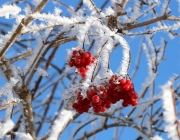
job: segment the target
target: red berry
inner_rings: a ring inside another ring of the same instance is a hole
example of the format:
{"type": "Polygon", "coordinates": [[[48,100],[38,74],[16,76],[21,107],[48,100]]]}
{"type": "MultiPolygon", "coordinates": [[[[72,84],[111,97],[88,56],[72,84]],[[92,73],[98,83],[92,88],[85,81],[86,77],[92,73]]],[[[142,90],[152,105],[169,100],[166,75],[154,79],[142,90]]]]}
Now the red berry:
{"type": "Polygon", "coordinates": [[[113,98],[117,98],[118,97],[118,93],[117,92],[113,92],[112,94],[113,98]]]}
{"type": "Polygon", "coordinates": [[[72,54],[75,55],[77,54],[77,50],[74,50],[72,54]]]}
{"type": "Polygon", "coordinates": [[[106,94],[108,93],[104,92],[98,95],[102,98],[104,98],[108,95],[106,94]]]}
{"type": "Polygon", "coordinates": [[[88,112],[89,108],[85,106],[82,108],[83,112],[88,112]]]}
{"type": "Polygon", "coordinates": [[[78,102],[79,101],[83,100],[83,96],[81,95],[77,97],[78,102]]]}
{"type": "Polygon", "coordinates": [[[90,65],[91,63],[91,58],[87,58],[85,61],[86,66],[87,65],[90,65]]]}
{"type": "Polygon", "coordinates": [[[91,53],[89,52],[85,52],[84,54],[85,58],[90,58],[91,57],[91,53]]]}
{"type": "Polygon", "coordinates": [[[95,113],[99,113],[101,110],[101,106],[94,106],[93,109],[95,113]]]}
{"type": "Polygon", "coordinates": [[[100,102],[100,99],[98,95],[94,95],[92,98],[93,102],[97,103],[100,102]]]}
{"type": "Polygon", "coordinates": [[[97,58],[91,58],[91,63],[94,63],[96,59],[97,58]]]}
{"type": "Polygon", "coordinates": [[[138,99],[138,94],[136,93],[134,93],[132,97],[134,99],[138,99]]]}
{"type": "Polygon", "coordinates": [[[75,66],[73,65],[75,64],[71,61],[67,64],[71,67],[75,66]]]}
{"type": "Polygon", "coordinates": [[[123,86],[124,87],[125,86],[121,84],[118,86],[120,91],[124,90],[123,86]]]}
{"type": "Polygon", "coordinates": [[[77,112],[80,114],[84,113],[83,112],[83,110],[79,108],[78,110],[77,108],[77,112]]]}
{"type": "Polygon", "coordinates": [[[136,106],[138,104],[136,100],[132,99],[131,101],[131,105],[134,106],[136,106]]]}
{"type": "Polygon", "coordinates": [[[114,80],[112,79],[110,79],[109,82],[110,85],[113,85],[114,84],[114,80]]]}
{"type": "Polygon", "coordinates": [[[119,80],[120,84],[125,84],[126,83],[126,79],[123,78],[119,80]]]}
{"type": "Polygon", "coordinates": [[[86,78],[86,73],[81,73],[82,78],[86,78]]]}
{"type": "Polygon", "coordinates": [[[101,112],[105,112],[105,110],[106,110],[104,106],[101,106],[101,112]]]}
{"type": "Polygon", "coordinates": [[[111,99],[112,104],[115,104],[117,102],[116,99],[112,98],[114,99],[111,99]]]}
{"type": "Polygon", "coordinates": [[[82,54],[84,52],[83,49],[78,50],[79,53],[82,54]]]}
{"type": "Polygon", "coordinates": [[[73,103],[72,107],[75,109],[79,108],[78,107],[78,104],[77,103],[73,103]]]}
{"type": "Polygon", "coordinates": [[[82,67],[78,70],[82,73],[84,73],[88,70],[84,67],[82,67]]]}
{"type": "Polygon", "coordinates": [[[85,62],[85,58],[81,58],[81,63],[84,64],[85,62]]]}
{"type": "Polygon", "coordinates": [[[97,105],[95,102],[91,101],[90,104],[92,107],[94,106],[98,106],[97,105]]]}
{"type": "Polygon", "coordinates": [[[127,107],[128,105],[128,103],[124,101],[123,100],[122,105],[123,107],[127,107]]]}
{"type": "Polygon", "coordinates": [[[90,58],[92,56],[91,52],[87,52],[87,53],[89,56],[90,58]]]}
{"type": "Polygon", "coordinates": [[[129,90],[132,90],[130,91],[134,90],[134,86],[132,84],[129,86],[129,90]]]}
{"type": "Polygon", "coordinates": [[[110,109],[111,103],[109,100],[105,105],[105,106],[108,110],[109,107],[110,109]]]}
{"type": "Polygon", "coordinates": [[[127,84],[131,85],[132,83],[132,81],[130,80],[126,80],[126,84],[127,84]]]}
{"type": "Polygon", "coordinates": [[[95,93],[94,89],[91,89],[87,91],[87,99],[89,100],[93,99],[92,98],[95,94],[95,93]]]}
{"type": "Polygon", "coordinates": [[[128,91],[130,87],[129,84],[126,83],[123,87],[123,89],[127,91],[127,89],[128,91]]]}
{"type": "Polygon", "coordinates": [[[81,59],[78,58],[75,60],[76,64],[80,64],[81,63],[81,59]]]}

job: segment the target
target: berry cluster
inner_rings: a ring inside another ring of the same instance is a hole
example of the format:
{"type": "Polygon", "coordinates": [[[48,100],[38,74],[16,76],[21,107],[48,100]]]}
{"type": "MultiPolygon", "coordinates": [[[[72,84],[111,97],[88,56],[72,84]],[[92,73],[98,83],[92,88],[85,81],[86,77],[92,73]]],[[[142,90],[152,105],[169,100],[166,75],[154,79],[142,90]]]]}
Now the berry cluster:
{"type": "Polygon", "coordinates": [[[77,112],[81,114],[84,112],[86,112],[92,107],[94,112],[97,113],[101,112],[105,112],[105,110],[111,107],[111,104],[115,104],[118,101],[122,99],[123,100],[122,105],[123,107],[127,107],[129,105],[136,106],[137,104],[138,94],[134,91],[134,87],[131,81],[132,80],[127,80],[124,78],[120,78],[119,80],[118,76],[114,75],[113,75],[108,82],[109,83],[102,84],[98,86],[94,86],[89,89],[86,93],[87,93],[87,97],[85,98],[84,99],[81,92],[77,92],[77,102],[72,105],[72,106],[77,112]]]}
{"type": "Polygon", "coordinates": [[[92,56],[91,52],[85,52],[85,51],[81,49],[79,50],[73,50],[72,55],[68,64],[71,68],[72,67],[75,66],[78,70],[83,78],[87,77],[86,76],[86,73],[88,69],[87,66],[88,66],[94,62],[95,60],[95,58],[92,58],[92,56]]]}
{"type": "Polygon", "coordinates": [[[124,78],[119,79],[118,76],[114,75],[113,75],[109,81],[109,88],[108,92],[112,94],[110,94],[111,96],[111,101],[112,103],[116,103],[118,101],[122,99],[123,100],[122,105],[123,107],[127,107],[129,105],[136,106],[137,104],[138,94],[134,91],[134,87],[132,81],[129,79],[127,80],[124,78]]]}

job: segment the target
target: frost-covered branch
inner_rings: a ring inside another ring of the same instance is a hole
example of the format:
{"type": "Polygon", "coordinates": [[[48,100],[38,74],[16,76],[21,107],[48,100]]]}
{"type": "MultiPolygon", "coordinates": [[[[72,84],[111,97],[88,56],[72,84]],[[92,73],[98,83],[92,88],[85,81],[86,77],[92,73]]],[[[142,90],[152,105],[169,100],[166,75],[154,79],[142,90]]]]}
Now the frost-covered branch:
{"type": "MultiPolygon", "coordinates": [[[[25,28],[32,22],[33,18],[34,17],[30,16],[29,17],[25,19],[25,18],[22,19],[20,24],[19,24],[14,32],[11,36],[11,37],[5,45],[0,52],[0,59],[4,54],[16,40],[20,35],[23,29],[24,28],[25,28]]],[[[48,1],[49,0],[42,0],[39,5],[38,5],[33,13],[33,14],[41,11],[48,1]]]]}
{"type": "Polygon", "coordinates": [[[169,80],[169,82],[160,88],[162,88],[163,96],[162,94],[163,105],[164,113],[163,111],[163,116],[166,122],[165,131],[168,132],[168,138],[171,138],[175,140],[180,138],[179,121],[178,121],[176,109],[176,104],[174,96],[174,92],[173,89],[172,84],[169,80]]]}

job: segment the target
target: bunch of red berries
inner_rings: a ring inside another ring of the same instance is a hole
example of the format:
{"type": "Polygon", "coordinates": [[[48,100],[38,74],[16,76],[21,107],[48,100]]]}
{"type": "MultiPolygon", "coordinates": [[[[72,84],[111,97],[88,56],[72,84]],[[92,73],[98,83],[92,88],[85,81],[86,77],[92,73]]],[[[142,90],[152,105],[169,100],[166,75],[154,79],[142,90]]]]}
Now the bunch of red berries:
{"type": "Polygon", "coordinates": [[[84,100],[81,92],[78,92],[77,95],[77,101],[79,102],[74,103],[72,106],[77,112],[81,114],[81,113],[86,112],[92,107],[94,112],[97,113],[101,112],[105,112],[105,110],[111,107],[111,104],[115,104],[117,101],[122,100],[123,100],[122,105],[123,107],[127,107],[129,105],[136,106],[137,104],[138,94],[134,91],[134,87],[131,81],[132,80],[127,80],[124,78],[119,79],[118,76],[114,75],[110,78],[110,79],[108,83],[104,84],[102,84],[99,86],[94,86],[90,88],[87,92],[87,98],[84,98],[84,100]]]}
{"type": "Polygon", "coordinates": [[[83,99],[82,93],[81,92],[77,92],[77,102],[75,103],[73,103],[72,107],[80,114],[82,114],[84,112],[88,112],[88,111],[91,106],[90,105],[90,101],[86,98],[83,99]]]}
{"type": "Polygon", "coordinates": [[[129,105],[136,106],[137,104],[138,94],[134,91],[134,87],[132,81],[130,79],[126,80],[125,78],[121,78],[119,79],[117,75],[113,75],[109,81],[109,85],[108,90],[109,95],[111,95],[111,101],[112,103],[116,103],[118,101],[122,99],[123,100],[122,105],[123,107],[127,107],[129,105]]]}
{"type": "Polygon", "coordinates": [[[86,76],[86,73],[88,69],[87,66],[88,66],[94,62],[95,60],[95,58],[92,58],[92,56],[91,52],[85,52],[85,51],[81,49],[79,50],[73,50],[72,55],[68,64],[71,68],[72,67],[75,66],[78,70],[83,78],[87,77],[86,76]]]}

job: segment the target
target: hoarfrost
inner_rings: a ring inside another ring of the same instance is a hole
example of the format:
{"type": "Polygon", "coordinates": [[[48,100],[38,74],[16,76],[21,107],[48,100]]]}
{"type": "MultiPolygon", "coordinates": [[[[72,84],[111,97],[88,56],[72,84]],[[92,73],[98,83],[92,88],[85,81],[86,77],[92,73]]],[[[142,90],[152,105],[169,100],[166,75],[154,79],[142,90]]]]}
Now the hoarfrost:
{"type": "Polygon", "coordinates": [[[1,9],[0,7],[0,17],[1,17],[5,16],[8,20],[10,14],[11,15],[17,16],[21,10],[21,8],[15,5],[3,5],[1,9]]]}
{"type": "Polygon", "coordinates": [[[163,139],[159,136],[157,135],[153,137],[152,136],[151,140],[165,140],[163,139]]]}
{"type": "Polygon", "coordinates": [[[33,139],[29,133],[25,134],[27,133],[23,133],[17,132],[15,133],[17,138],[15,139],[18,140],[33,140],[33,139]]]}
{"type": "Polygon", "coordinates": [[[38,68],[37,71],[40,76],[44,77],[48,77],[49,75],[45,70],[38,68]]]}
{"type": "Polygon", "coordinates": [[[9,131],[14,127],[14,124],[12,120],[9,119],[5,120],[5,121],[0,123],[0,131],[1,129],[0,134],[0,138],[1,138],[9,131]]]}
{"type": "Polygon", "coordinates": [[[74,111],[64,109],[58,116],[56,120],[55,120],[51,130],[49,136],[48,140],[54,140],[58,138],[59,132],[61,132],[67,124],[72,118],[74,113],[72,112],[74,111]]]}
{"type": "Polygon", "coordinates": [[[162,93],[162,96],[163,106],[162,106],[164,110],[163,115],[165,122],[166,120],[166,125],[164,130],[168,133],[168,137],[170,140],[170,138],[174,140],[179,140],[178,135],[177,129],[176,128],[178,124],[175,122],[177,122],[177,118],[175,113],[175,109],[173,99],[174,101],[173,97],[172,84],[172,82],[168,81],[166,84],[161,87],[163,95],[162,93]]]}

